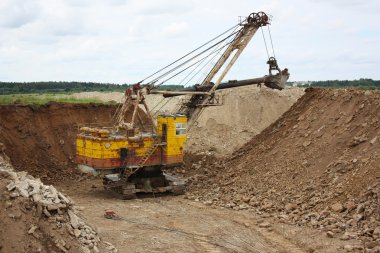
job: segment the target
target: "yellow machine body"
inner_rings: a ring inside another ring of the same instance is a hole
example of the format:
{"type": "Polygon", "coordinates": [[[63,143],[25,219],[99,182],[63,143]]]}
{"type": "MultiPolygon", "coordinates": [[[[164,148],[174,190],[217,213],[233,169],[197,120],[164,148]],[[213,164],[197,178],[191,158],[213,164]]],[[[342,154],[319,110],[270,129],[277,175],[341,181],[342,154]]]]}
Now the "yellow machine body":
{"type": "Polygon", "coordinates": [[[82,127],[76,138],[76,160],[79,168],[83,171],[92,172],[94,171],[133,167],[162,165],[163,166],[174,166],[182,163],[184,152],[183,148],[187,137],[186,131],[187,123],[187,117],[182,115],[174,115],[160,115],[157,119],[157,134],[145,132],[138,132],[137,130],[130,132],[115,132],[102,128],[96,128],[82,127]]]}

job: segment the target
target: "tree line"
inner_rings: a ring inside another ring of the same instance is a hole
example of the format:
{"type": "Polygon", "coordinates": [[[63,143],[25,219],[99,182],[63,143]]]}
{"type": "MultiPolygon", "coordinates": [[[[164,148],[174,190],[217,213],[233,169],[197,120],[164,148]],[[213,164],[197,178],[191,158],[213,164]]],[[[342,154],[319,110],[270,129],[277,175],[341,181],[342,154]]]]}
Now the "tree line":
{"type": "MultiPolygon", "coordinates": [[[[89,91],[112,92],[112,91],[121,92],[125,91],[131,84],[96,83],[94,82],[57,82],[0,82],[0,95],[14,94],[49,93],[55,94],[60,93],[69,93],[89,91]]],[[[318,81],[296,82],[289,82],[288,85],[294,85],[302,87],[328,87],[332,88],[355,87],[370,89],[380,89],[380,80],[375,80],[362,78],[358,80],[334,80],[318,81]]],[[[185,87],[181,85],[163,85],[158,88],[158,90],[167,90],[171,91],[181,89],[185,87]]]]}
{"type": "MultiPolygon", "coordinates": [[[[0,82],[0,95],[17,94],[46,93],[69,93],[89,91],[111,92],[113,91],[120,92],[124,91],[132,85],[130,84],[120,84],[106,83],[84,82],[60,82],[0,82]]],[[[176,90],[184,87],[181,85],[165,85],[159,87],[158,90],[176,90]]]]}
{"type": "MultiPolygon", "coordinates": [[[[369,89],[379,89],[380,87],[380,80],[375,80],[371,79],[361,78],[362,79],[354,80],[336,80],[316,81],[302,82],[302,84],[296,86],[305,87],[311,87],[309,86],[315,87],[336,88],[355,87],[369,89]]],[[[297,84],[297,82],[292,82],[292,84],[295,83],[297,84]]]]}

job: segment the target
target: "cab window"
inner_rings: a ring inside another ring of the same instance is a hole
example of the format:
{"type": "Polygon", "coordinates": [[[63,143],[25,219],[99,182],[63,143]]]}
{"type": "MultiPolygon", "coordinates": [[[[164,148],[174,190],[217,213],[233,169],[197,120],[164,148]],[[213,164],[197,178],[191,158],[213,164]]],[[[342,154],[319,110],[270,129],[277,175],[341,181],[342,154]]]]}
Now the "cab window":
{"type": "Polygon", "coordinates": [[[176,135],[185,135],[186,133],[186,123],[176,123],[176,135]]]}

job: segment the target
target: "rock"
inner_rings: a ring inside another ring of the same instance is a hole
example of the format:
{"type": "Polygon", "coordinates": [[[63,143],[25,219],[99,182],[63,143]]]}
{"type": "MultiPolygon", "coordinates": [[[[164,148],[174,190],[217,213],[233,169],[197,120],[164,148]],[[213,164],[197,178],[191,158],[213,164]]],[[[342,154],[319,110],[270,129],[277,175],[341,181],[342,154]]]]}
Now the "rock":
{"type": "Polygon", "coordinates": [[[210,200],[206,200],[208,201],[205,201],[202,203],[208,206],[211,206],[213,202],[210,200]]]}
{"type": "Polygon", "coordinates": [[[29,195],[28,191],[22,188],[18,188],[18,190],[21,195],[22,196],[26,198],[30,197],[29,196],[29,195]]]}
{"type": "Polygon", "coordinates": [[[61,243],[57,243],[56,246],[62,251],[60,252],[68,253],[68,251],[61,243]]]}
{"type": "Polygon", "coordinates": [[[12,190],[16,189],[16,185],[13,181],[6,186],[6,187],[8,191],[14,191],[12,190]]]}
{"type": "Polygon", "coordinates": [[[356,204],[352,201],[347,201],[345,204],[345,209],[346,207],[347,211],[351,212],[350,211],[356,208],[356,204]]]}
{"type": "Polygon", "coordinates": [[[328,231],[326,234],[327,237],[332,238],[334,237],[334,233],[332,231],[328,231]]]}
{"type": "Polygon", "coordinates": [[[261,228],[267,228],[271,226],[270,223],[263,221],[265,222],[260,223],[259,226],[261,228]]]}
{"type": "Polygon", "coordinates": [[[13,206],[11,205],[13,205],[11,201],[6,201],[5,204],[5,208],[9,208],[13,206]]]}
{"type": "Polygon", "coordinates": [[[378,241],[372,241],[374,242],[369,242],[365,243],[365,247],[368,249],[373,249],[380,246],[380,242],[378,241]]]}
{"type": "Polygon", "coordinates": [[[33,194],[32,197],[34,202],[38,203],[39,202],[42,200],[42,196],[38,194],[33,194]]]}
{"type": "Polygon", "coordinates": [[[338,212],[339,213],[343,211],[344,209],[343,205],[339,202],[335,203],[329,207],[335,212],[338,212]]]}
{"type": "Polygon", "coordinates": [[[116,251],[117,252],[115,247],[110,243],[108,242],[104,242],[106,246],[106,248],[108,251],[115,252],[116,251]]]}
{"type": "Polygon", "coordinates": [[[237,209],[240,210],[245,210],[249,208],[249,205],[245,203],[240,205],[239,205],[237,209]]]}
{"type": "Polygon", "coordinates": [[[11,198],[16,198],[20,196],[20,194],[16,192],[12,192],[10,195],[11,198]]]}
{"type": "Polygon", "coordinates": [[[305,141],[303,144],[304,147],[306,147],[310,145],[311,143],[311,141],[305,141]]]}
{"type": "Polygon", "coordinates": [[[363,212],[364,212],[365,208],[364,204],[360,204],[357,206],[356,213],[359,214],[363,212]]]}
{"type": "Polygon", "coordinates": [[[28,184],[29,184],[29,188],[31,188],[31,190],[29,190],[29,195],[38,194],[40,193],[40,190],[42,183],[34,180],[27,180],[28,184]]]}
{"type": "Polygon", "coordinates": [[[78,228],[80,225],[80,220],[76,214],[70,210],[68,210],[68,212],[70,219],[71,224],[74,229],[78,228]]]}
{"type": "Polygon", "coordinates": [[[348,252],[352,252],[354,249],[355,248],[351,245],[345,245],[344,248],[345,251],[348,252]]]}
{"type": "Polygon", "coordinates": [[[33,225],[32,225],[28,231],[28,234],[33,234],[38,227],[39,226],[33,225]]]}
{"type": "Polygon", "coordinates": [[[75,230],[74,228],[74,235],[76,238],[80,238],[79,237],[81,234],[81,230],[80,230],[76,228],[75,230]]]}
{"type": "Polygon", "coordinates": [[[293,203],[289,203],[285,205],[285,210],[288,212],[290,212],[296,209],[297,207],[297,205],[293,203]]]}
{"type": "Polygon", "coordinates": [[[370,144],[374,145],[376,142],[378,137],[377,136],[375,137],[372,139],[371,138],[370,144]]]}
{"type": "Polygon", "coordinates": [[[364,217],[362,214],[355,214],[354,216],[354,220],[357,222],[361,221],[364,217]]]}
{"type": "Polygon", "coordinates": [[[69,204],[70,202],[71,201],[62,194],[63,193],[58,192],[58,196],[64,203],[69,204]]]}
{"type": "Polygon", "coordinates": [[[251,199],[251,198],[247,196],[243,196],[245,197],[242,197],[242,201],[245,203],[249,203],[251,199]]]}
{"type": "Polygon", "coordinates": [[[44,207],[43,212],[47,217],[51,217],[51,215],[49,211],[45,208],[44,207]]]}
{"type": "Polygon", "coordinates": [[[90,249],[88,247],[82,246],[82,253],[91,253],[90,249]]]}
{"type": "Polygon", "coordinates": [[[374,229],[373,233],[373,237],[379,238],[380,236],[380,226],[378,226],[374,229]]]}
{"type": "Polygon", "coordinates": [[[93,246],[95,247],[93,249],[94,253],[99,253],[100,252],[97,246],[93,246]]]}
{"type": "Polygon", "coordinates": [[[59,209],[60,206],[57,204],[50,204],[47,206],[47,210],[50,211],[54,211],[58,209],[59,209]]]}
{"type": "Polygon", "coordinates": [[[350,238],[346,233],[344,234],[340,237],[340,241],[341,240],[345,241],[350,239],[350,238]]]}

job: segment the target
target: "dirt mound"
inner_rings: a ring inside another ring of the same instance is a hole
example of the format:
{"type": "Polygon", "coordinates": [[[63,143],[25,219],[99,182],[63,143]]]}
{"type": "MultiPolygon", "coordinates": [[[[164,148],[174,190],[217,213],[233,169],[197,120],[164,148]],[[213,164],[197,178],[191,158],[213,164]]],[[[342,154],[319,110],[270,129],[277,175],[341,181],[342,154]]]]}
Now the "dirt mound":
{"type": "Polygon", "coordinates": [[[92,104],[73,104],[52,103],[42,106],[4,105],[0,106],[0,140],[4,145],[5,149],[4,152],[10,157],[12,165],[19,171],[27,171],[32,175],[40,178],[45,182],[50,182],[59,181],[71,178],[77,174],[74,161],[75,155],[75,138],[78,131],[78,126],[90,123],[97,123],[101,125],[109,125],[117,106],[92,104]]]}
{"type": "Polygon", "coordinates": [[[192,153],[207,152],[216,155],[228,155],[246,143],[276,120],[294,104],[304,93],[303,89],[289,88],[281,91],[264,88],[248,87],[239,87],[234,89],[218,91],[217,95],[221,96],[224,104],[220,106],[206,107],[196,123],[189,131],[189,139],[186,145],[186,149],[192,153]]]}
{"type": "Polygon", "coordinates": [[[189,190],[189,197],[211,204],[237,209],[247,209],[277,217],[285,222],[301,225],[309,225],[330,233],[329,236],[340,236],[343,240],[351,238],[359,238],[365,241],[380,240],[380,158],[379,154],[380,136],[380,91],[309,89],[303,97],[296,103],[278,120],[226,160],[214,162],[205,158],[192,166],[189,190]]]}
{"type": "Polygon", "coordinates": [[[67,252],[79,252],[87,253],[107,252],[114,253],[118,251],[111,245],[101,242],[97,232],[80,217],[72,201],[68,197],[56,190],[53,186],[49,186],[42,184],[40,180],[36,179],[24,172],[15,173],[4,159],[0,159],[0,187],[1,191],[0,212],[0,240],[1,252],[67,252]]]}

